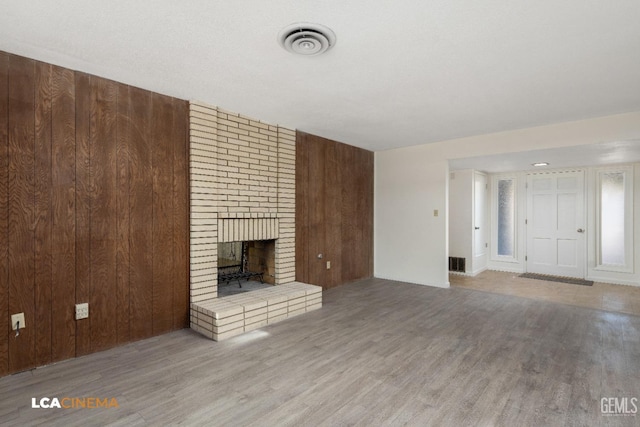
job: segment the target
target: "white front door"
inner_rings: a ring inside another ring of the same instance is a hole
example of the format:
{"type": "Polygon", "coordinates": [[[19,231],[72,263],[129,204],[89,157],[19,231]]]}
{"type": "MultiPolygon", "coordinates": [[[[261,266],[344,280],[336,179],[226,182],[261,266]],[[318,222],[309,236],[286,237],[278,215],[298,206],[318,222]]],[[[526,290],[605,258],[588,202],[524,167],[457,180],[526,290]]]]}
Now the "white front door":
{"type": "Polygon", "coordinates": [[[527,207],[526,230],[527,239],[526,266],[527,272],[579,278],[585,278],[586,245],[585,226],[586,222],[584,200],[584,173],[579,171],[530,174],[527,178],[527,207]]]}

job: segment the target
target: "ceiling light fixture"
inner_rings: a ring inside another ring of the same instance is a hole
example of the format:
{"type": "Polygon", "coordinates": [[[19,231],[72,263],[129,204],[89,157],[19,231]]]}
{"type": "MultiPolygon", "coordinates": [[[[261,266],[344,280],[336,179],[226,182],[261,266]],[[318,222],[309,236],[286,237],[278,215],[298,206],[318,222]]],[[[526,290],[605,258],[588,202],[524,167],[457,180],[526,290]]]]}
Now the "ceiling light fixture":
{"type": "Polygon", "coordinates": [[[278,42],[284,49],[292,53],[307,56],[312,56],[321,54],[325,52],[335,45],[336,41],[335,33],[327,27],[319,24],[307,23],[296,23],[288,26],[281,30],[278,36],[278,42]]]}
{"type": "Polygon", "coordinates": [[[542,167],[547,166],[550,164],[547,162],[536,162],[538,163],[533,163],[532,166],[537,167],[542,167]]]}

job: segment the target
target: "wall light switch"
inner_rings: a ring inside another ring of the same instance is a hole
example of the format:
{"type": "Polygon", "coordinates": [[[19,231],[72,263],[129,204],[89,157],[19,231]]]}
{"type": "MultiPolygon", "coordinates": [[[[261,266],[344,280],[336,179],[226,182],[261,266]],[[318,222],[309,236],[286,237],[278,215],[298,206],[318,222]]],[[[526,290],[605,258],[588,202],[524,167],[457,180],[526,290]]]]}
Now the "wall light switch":
{"type": "Polygon", "coordinates": [[[436,209],[434,209],[433,214],[434,217],[438,217],[439,213],[440,212],[436,209]]]}
{"type": "Polygon", "coordinates": [[[25,324],[25,320],[24,313],[19,313],[11,315],[11,318],[12,330],[17,330],[18,328],[18,321],[20,329],[22,329],[26,326],[25,324]]]}
{"type": "Polygon", "coordinates": [[[327,260],[326,265],[327,270],[329,270],[331,267],[331,263],[332,262],[328,261],[327,260]]]}
{"type": "Polygon", "coordinates": [[[75,316],[76,320],[79,320],[84,319],[89,317],[89,308],[88,303],[83,303],[79,304],[75,304],[75,316]]]}

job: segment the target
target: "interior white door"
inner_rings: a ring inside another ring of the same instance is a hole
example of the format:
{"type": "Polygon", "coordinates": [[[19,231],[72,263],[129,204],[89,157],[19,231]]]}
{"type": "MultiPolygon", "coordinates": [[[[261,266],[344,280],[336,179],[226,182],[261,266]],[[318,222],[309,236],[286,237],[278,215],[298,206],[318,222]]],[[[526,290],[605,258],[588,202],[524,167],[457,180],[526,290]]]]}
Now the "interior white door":
{"type": "Polygon", "coordinates": [[[528,174],[527,183],[527,210],[526,229],[527,241],[526,268],[528,272],[578,278],[584,278],[585,273],[586,255],[584,188],[584,173],[580,171],[528,174]]]}
{"type": "Polygon", "coordinates": [[[473,214],[474,218],[473,222],[474,228],[474,240],[473,244],[474,248],[474,257],[476,258],[485,256],[487,249],[487,217],[486,213],[487,207],[487,197],[488,191],[487,186],[487,175],[475,172],[474,175],[474,207],[473,214]]]}

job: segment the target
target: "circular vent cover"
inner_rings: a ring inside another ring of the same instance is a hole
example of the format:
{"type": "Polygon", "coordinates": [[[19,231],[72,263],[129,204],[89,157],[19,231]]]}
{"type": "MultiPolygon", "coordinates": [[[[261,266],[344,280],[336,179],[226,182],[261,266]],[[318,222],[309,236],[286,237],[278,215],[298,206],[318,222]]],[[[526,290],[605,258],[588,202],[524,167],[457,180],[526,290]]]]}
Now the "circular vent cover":
{"type": "Polygon", "coordinates": [[[282,47],[291,53],[308,56],[318,55],[330,49],[336,43],[336,37],[334,32],[330,29],[320,24],[304,23],[296,23],[286,27],[279,32],[278,40],[282,47]]]}

